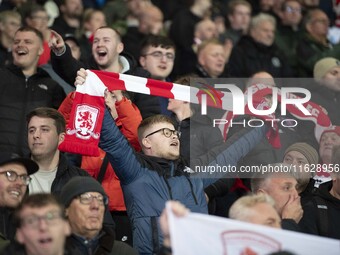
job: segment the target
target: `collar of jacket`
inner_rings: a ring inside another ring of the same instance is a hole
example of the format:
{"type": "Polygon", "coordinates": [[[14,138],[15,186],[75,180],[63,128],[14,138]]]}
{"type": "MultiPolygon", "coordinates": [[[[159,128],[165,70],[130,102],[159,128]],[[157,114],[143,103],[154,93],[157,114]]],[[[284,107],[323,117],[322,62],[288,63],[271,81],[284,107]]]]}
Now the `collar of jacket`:
{"type": "Polygon", "coordinates": [[[340,200],[334,197],[330,194],[330,190],[332,189],[332,181],[328,181],[328,182],[323,183],[319,186],[318,193],[318,194],[326,200],[330,202],[335,206],[339,208],[340,208],[340,200]]]}
{"type": "Polygon", "coordinates": [[[239,42],[240,45],[243,45],[243,48],[247,47],[247,51],[248,55],[253,56],[257,56],[259,55],[255,52],[258,51],[262,53],[271,54],[276,50],[275,42],[273,42],[273,44],[269,46],[263,44],[255,41],[251,36],[247,35],[241,38],[239,42]]]}
{"type": "Polygon", "coordinates": [[[209,75],[199,63],[196,64],[197,73],[200,77],[207,78],[211,78],[209,75]]]}
{"type": "MultiPolygon", "coordinates": [[[[84,238],[77,235],[73,234],[67,238],[66,245],[70,250],[75,250],[69,248],[73,247],[78,247],[77,252],[79,252],[78,250],[84,250],[81,248],[87,248],[91,243],[91,245],[93,249],[93,254],[106,254],[110,253],[113,247],[115,238],[114,235],[111,230],[103,226],[103,228],[97,236],[93,239],[89,241],[89,243],[85,244],[85,240],[84,238]]],[[[72,251],[71,254],[73,254],[72,251]]]]}
{"type": "MultiPolygon", "coordinates": [[[[125,71],[124,74],[128,74],[137,76],[141,77],[150,78],[151,76],[151,74],[149,72],[138,66],[137,61],[133,58],[134,57],[126,52],[122,52],[119,56],[120,60],[124,58],[124,62],[129,65],[129,69],[127,70],[123,70],[125,71]]],[[[100,70],[92,55],[88,63],[89,70],[90,69],[100,70]]]]}
{"type": "Polygon", "coordinates": [[[67,171],[68,167],[68,162],[66,156],[61,152],[60,151],[59,161],[57,167],[56,178],[62,175],[67,171]]]}
{"type": "Polygon", "coordinates": [[[179,176],[184,175],[188,176],[188,173],[183,171],[185,169],[186,165],[185,161],[181,156],[179,159],[175,160],[167,160],[163,158],[155,157],[146,155],[142,153],[137,153],[138,157],[142,159],[141,162],[142,166],[148,168],[149,170],[157,172],[159,176],[163,176],[165,178],[169,178],[175,176],[179,176]]]}
{"type": "Polygon", "coordinates": [[[327,45],[325,45],[318,41],[308,33],[306,31],[305,38],[311,46],[317,47],[321,49],[330,49],[334,47],[332,45],[327,38],[326,39],[327,45]]]}
{"type": "MultiPolygon", "coordinates": [[[[8,65],[10,66],[6,66],[8,67],[6,68],[14,74],[18,76],[26,77],[25,76],[23,73],[21,68],[13,64],[8,65]]],[[[38,67],[37,70],[37,72],[31,76],[30,77],[34,76],[38,75],[36,76],[45,77],[50,77],[48,73],[44,70],[42,68],[38,67]]]]}

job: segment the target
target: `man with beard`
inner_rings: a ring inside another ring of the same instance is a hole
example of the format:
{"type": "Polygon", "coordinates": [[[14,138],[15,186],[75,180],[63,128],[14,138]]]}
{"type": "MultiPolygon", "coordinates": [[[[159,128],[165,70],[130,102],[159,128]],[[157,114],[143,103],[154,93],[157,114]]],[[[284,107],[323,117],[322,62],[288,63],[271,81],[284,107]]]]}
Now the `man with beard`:
{"type": "MultiPolygon", "coordinates": [[[[137,62],[129,54],[123,53],[124,47],[119,32],[109,27],[100,27],[95,31],[92,47],[92,56],[88,63],[82,63],[73,58],[69,47],[65,43],[62,37],[58,33],[54,32],[54,36],[50,42],[50,47],[53,52],[51,55],[52,65],[57,74],[61,76],[64,80],[70,84],[73,84],[77,75],[77,71],[81,68],[95,69],[110,72],[121,73],[145,77],[150,77],[150,73],[137,66],[137,62]]],[[[147,95],[135,93],[128,93],[131,100],[139,109],[143,118],[159,113],[160,113],[158,98],[147,95]]]]}

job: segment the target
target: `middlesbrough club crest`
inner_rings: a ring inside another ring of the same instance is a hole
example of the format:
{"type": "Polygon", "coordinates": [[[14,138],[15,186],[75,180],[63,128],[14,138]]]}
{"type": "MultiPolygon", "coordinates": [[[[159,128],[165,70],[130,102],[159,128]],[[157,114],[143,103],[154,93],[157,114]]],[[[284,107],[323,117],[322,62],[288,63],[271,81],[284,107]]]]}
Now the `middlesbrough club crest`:
{"type": "Polygon", "coordinates": [[[231,231],[224,231],[221,235],[222,240],[224,248],[224,255],[236,254],[241,255],[263,255],[268,254],[279,251],[282,249],[281,243],[269,236],[255,232],[251,231],[239,230],[233,230],[231,231]]]}
{"type": "Polygon", "coordinates": [[[96,108],[85,104],[81,105],[78,105],[76,109],[76,113],[74,121],[74,130],[68,129],[66,134],[71,135],[75,134],[78,138],[86,140],[90,139],[91,137],[95,139],[99,139],[101,133],[97,133],[93,132],[97,122],[99,113],[99,109],[96,108]]]}

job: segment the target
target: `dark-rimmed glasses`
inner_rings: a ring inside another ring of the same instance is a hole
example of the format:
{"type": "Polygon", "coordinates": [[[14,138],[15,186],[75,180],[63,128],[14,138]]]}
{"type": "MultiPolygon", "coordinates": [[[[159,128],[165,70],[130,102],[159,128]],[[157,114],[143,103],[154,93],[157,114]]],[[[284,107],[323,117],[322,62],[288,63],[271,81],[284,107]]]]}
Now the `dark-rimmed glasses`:
{"type": "Polygon", "coordinates": [[[25,185],[28,185],[30,183],[31,179],[31,177],[26,174],[20,175],[19,175],[14,171],[10,170],[6,170],[8,171],[0,172],[0,174],[4,174],[7,178],[9,180],[7,181],[14,182],[19,178],[22,180],[25,185]]]}
{"type": "Polygon", "coordinates": [[[161,131],[162,131],[164,136],[168,138],[172,136],[172,135],[176,135],[179,139],[181,134],[180,132],[176,130],[172,130],[168,128],[162,128],[160,129],[155,131],[145,136],[145,138],[146,138],[152,135],[161,131]]]}
{"type": "Polygon", "coordinates": [[[290,6],[286,6],[285,11],[289,13],[301,13],[302,12],[302,8],[297,8],[299,7],[295,8],[290,6]]]}
{"type": "Polygon", "coordinates": [[[32,228],[38,228],[41,221],[44,220],[46,224],[50,226],[50,225],[55,224],[57,220],[62,218],[63,217],[61,212],[56,210],[54,211],[50,211],[45,214],[46,215],[39,216],[34,214],[25,217],[20,220],[21,224],[21,225],[26,226],[32,228]]]}

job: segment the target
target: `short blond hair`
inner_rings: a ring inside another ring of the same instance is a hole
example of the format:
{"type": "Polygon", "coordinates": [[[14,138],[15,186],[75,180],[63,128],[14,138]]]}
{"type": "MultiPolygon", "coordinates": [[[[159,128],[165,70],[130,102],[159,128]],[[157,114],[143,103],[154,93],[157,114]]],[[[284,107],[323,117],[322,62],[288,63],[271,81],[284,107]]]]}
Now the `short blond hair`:
{"type": "Polygon", "coordinates": [[[223,47],[223,45],[219,40],[214,38],[215,39],[211,39],[203,41],[198,47],[197,52],[197,56],[199,56],[202,51],[209,45],[218,45],[223,47]]]}
{"type": "Polygon", "coordinates": [[[235,201],[230,208],[229,213],[229,218],[237,220],[244,221],[249,217],[249,209],[251,209],[255,206],[262,203],[267,204],[268,204],[274,207],[275,203],[273,199],[268,195],[264,194],[251,194],[244,196],[235,201]]]}

